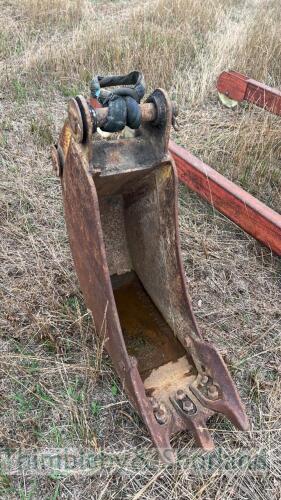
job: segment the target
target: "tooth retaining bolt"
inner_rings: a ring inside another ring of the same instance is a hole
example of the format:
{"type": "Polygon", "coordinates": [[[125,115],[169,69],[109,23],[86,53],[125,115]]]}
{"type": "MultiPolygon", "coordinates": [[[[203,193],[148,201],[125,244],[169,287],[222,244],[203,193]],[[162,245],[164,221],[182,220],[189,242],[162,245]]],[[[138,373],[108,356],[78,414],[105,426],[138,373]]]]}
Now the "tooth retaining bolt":
{"type": "Polygon", "coordinates": [[[182,406],[183,410],[184,411],[188,413],[194,410],[194,405],[192,401],[188,398],[186,398],[183,402],[182,406]]]}
{"type": "Polygon", "coordinates": [[[186,395],[184,391],[180,389],[178,391],[177,389],[176,396],[177,400],[182,401],[186,398],[186,395]]]}
{"type": "Polygon", "coordinates": [[[168,418],[167,411],[164,405],[162,403],[159,407],[159,408],[155,413],[155,417],[158,423],[163,425],[164,424],[166,423],[168,418]]]}
{"type": "Polygon", "coordinates": [[[211,399],[218,399],[218,395],[219,395],[217,387],[213,384],[208,388],[208,395],[210,398],[211,399]]]}
{"type": "Polygon", "coordinates": [[[199,385],[199,387],[203,387],[207,384],[209,379],[207,375],[201,375],[199,379],[198,387],[199,385]]]}

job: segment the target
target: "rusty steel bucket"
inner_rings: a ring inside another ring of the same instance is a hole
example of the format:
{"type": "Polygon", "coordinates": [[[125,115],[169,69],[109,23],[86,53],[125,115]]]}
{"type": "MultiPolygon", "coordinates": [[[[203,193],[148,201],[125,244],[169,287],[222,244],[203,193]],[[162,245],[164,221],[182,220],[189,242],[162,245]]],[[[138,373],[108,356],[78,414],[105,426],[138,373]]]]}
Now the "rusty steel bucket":
{"type": "Polygon", "coordinates": [[[192,433],[198,445],[209,451],[215,446],[205,423],[215,413],[224,414],[238,429],[247,430],[248,422],[238,394],[222,357],[209,342],[204,341],[196,323],[187,290],[180,249],[177,207],[177,177],[174,163],[167,150],[173,114],[173,107],[165,91],[158,88],[144,104],[140,105],[142,121],[135,137],[102,139],[95,134],[97,127],[103,125],[108,108],[94,109],[91,101],[79,96],[69,102],[68,114],[57,145],[53,147],[52,155],[55,171],[61,179],[66,224],[75,267],[87,307],[92,313],[96,333],[104,340],[104,344],[128,397],[145,424],[164,462],[172,462],[175,457],[170,444],[170,435],[186,429],[192,433]]]}

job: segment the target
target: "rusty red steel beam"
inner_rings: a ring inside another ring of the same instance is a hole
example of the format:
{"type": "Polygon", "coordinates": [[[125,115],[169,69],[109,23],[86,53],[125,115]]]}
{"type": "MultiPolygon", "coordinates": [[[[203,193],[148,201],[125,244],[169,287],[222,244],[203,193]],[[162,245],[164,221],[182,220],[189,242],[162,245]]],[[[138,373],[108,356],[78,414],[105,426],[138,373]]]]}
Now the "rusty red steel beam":
{"type": "Polygon", "coordinates": [[[244,100],[249,102],[270,112],[277,115],[281,115],[281,93],[280,91],[248,77],[238,72],[232,71],[223,71],[220,75],[217,81],[217,90],[221,93],[232,99],[240,102],[244,100]]]}
{"type": "Polygon", "coordinates": [[[196,192],[245,231],[265,245],[278,255],[281,255],[281,215],[276,212],[264,204],[247,192],[206,164],[194,156],[184,148],[177,145],[171,140],[169,143],[169,150],[176,164],[179,179],[184,183],[192,190],[196,192]]]}

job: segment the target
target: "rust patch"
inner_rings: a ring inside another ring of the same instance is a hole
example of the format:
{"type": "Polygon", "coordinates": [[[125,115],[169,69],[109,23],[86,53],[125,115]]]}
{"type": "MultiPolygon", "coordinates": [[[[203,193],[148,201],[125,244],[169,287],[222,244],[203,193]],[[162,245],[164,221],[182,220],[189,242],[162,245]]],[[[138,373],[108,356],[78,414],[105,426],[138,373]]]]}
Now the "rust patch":
{"type": "Polygon", "coordinates": [[[171,361],[175,361],[185,354],[185,350],[181,344],[174,335],[171,329],[146,292],[140,282],[135,273],[129,273],[125,282],[118,288],[114,289],[114,296],[126,346],[129,354],[136,357],[140,374],[143,379],[147,377],[150,371],[171,361]]]}

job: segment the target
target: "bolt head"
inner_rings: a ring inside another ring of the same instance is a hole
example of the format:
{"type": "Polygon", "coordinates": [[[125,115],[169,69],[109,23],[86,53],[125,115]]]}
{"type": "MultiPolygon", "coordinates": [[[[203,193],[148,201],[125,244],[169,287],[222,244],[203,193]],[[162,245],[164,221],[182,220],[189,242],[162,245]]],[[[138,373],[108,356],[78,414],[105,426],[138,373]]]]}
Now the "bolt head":
{"type": "Polygon", "coordinates": [[[177,389],[176,395],[176,399],[180,401],[184,400],[186,398],[186,394],[183,390],[179,389],[178,391],[177,389]]]}
{"type": "Polygon", "coordinates": [[[208,395],[210,398],[211,399],[218,399],[219,394],[218,389],[214,384],[213,384],[208,387],[208,395]]]}
{"type": "Polygon", "coordinates": [[[203,374],[199,376],[199,387],[201,387],[205,386],[208,382],[209,379],[207,375],[203,375],[203,374]]]}
{"type": "Polygon", "coordinates": [[[192,401],[191,400],[186,398],[186,400],[184,400],[182,405],[183,411],[184,411],[188,413],[191,413],[189,412],[194,411],[195,407],[192,401]]]}
{"type": "Polygon", "coordinates": [[[166,423],[167,423],[168,418],[168,414],[166,408],[162,403],[157,410],[156,410],[154,414],[156,419],[158,423],[162,425],[166,423]]]}

